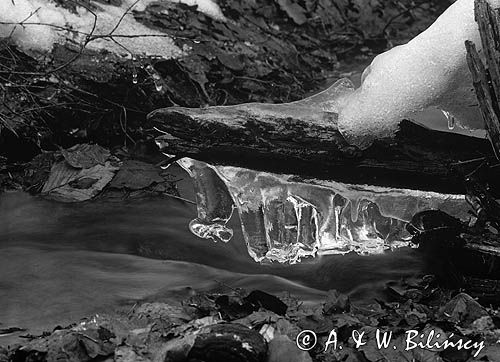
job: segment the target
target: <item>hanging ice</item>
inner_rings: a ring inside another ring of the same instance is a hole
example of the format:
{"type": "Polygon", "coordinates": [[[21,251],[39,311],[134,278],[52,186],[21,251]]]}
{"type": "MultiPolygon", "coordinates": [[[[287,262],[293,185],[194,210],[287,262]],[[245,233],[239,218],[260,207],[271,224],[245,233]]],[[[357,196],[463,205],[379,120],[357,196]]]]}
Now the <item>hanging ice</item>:
{"type": "Polygon", "coordinates": [[[231,216],[233,207],[237,209],[249,254],[258,262],[276,261],[282,263],[295,263],[306,257],[313,257],[324,254],[344,254],[352,251],[362,254],[377,254],[390,249],[409,245],[405,225],[416,212],[428,209],[440,209],[466,221],[468,208],[463,195],[450,195],[411,190],[395,189],[362,185],[349,185],[332,181],[302,180],[290,175],[280,175],[227,166],[213,166],[184,157],[179,163],[194,179],[198,205],[198,217],[191,222],[190,230],[200,237],[229,241],[232,231],[225,225],[231,216]]]}
{"type": "MultiPolygon", "coordinates": [[[[466,60],[465,40],[472,40],[479,48],[481,43],[477,25],[474,19],[474,0],[458,0],[453,4],[426,30],[406,44],[394,48],[376,57],[363,74],[361,87],[344,98],[341,103],[338,123],[340,131],[349,142],[363,148],[369,146],[374,139],[394,134],[401,119],[430,107],[438,107],[454,117],[458,125],[472,129],[485,128],[479,112],[466,60]]],[[[500,7],[500,0],[488,0],[493,7],[500,7]]]]}
{"type": "Polygon", "coordinates": [[[229,242],[233,235],[233,231],[226,227],[226,222],[230,219],[233,212],[233,203],[225,185],[212,168],[208,165],[202,162],[185,158],[178,161],[179,165],[184,168],[193,179],[196,192],[196,199],[197,203],[198,217],[190,222],[189,227],[192,233],[201,238],[210,239],[217,241],[229,242]]]}

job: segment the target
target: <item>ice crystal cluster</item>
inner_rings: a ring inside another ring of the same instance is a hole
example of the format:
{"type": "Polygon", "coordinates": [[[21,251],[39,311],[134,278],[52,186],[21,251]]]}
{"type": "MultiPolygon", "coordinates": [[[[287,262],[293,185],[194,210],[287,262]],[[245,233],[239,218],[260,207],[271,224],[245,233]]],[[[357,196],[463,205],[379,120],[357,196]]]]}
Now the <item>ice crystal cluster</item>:
{"type": "Polygon", "coordinates": [[[352,251],[361,254],[378,254],[387,250],[409,245],[409,235],[405,228],[407,222],[419,211],[430,209],[440,209],[462,219],[467,220],[465,196],[421,191],[346,184],[321,180],[301,180],[296,176],[275,174],[228,166],[215,166],[184,157],[178,162],[193,178],[196,194],[198,214],[189,225],[191,231],[199,237],[216,241],[229,242],[233,236],[233,230],[226,225],[236,210],[240,221],[244,239],[250,255],[257,262],[298,263],[302,258],[328,254],[344,254],[352,251]]]}

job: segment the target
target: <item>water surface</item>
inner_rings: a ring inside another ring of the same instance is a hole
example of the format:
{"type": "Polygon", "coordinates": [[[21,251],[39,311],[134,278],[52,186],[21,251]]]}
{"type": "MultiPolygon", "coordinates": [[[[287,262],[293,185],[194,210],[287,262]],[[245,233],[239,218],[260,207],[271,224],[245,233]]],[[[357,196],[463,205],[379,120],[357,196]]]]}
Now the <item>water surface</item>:
{"type": "MultiPolygon", "coordinates": [[[[51,329],[56,325],[65,325],[89,315],[129,308],[136,302],[147,299],[180,300],[197,291],[220,289],[221,285],[264,290],[271,293],[288,293],[308,301],[322,300],[327,290],[334,288],[350,294],[355,301],[368,302],[380,296],[385,282],[425,273],[424,262],[416,250],[407,248],[381,255],[361,256],[350,254],[342,256],[324,256],[319,259],[296,265],[258,265],[248,255],[236,214],[228,224],[236,231],[233,239],[227,244],[200,239],[190,233],[187,226],[196,213],[196,206],[173,198],[151,198],[135,200],[98,200],[76,204],[63,204],[17,192],[0,194],[0,327],[14,326],[28,328],[32,334],[51,329]]],[[[0,345],[12,340],[0,336],[0,345]]],[[[187,181],[183,187],[189,189],[190,185],[187,181]]]]}

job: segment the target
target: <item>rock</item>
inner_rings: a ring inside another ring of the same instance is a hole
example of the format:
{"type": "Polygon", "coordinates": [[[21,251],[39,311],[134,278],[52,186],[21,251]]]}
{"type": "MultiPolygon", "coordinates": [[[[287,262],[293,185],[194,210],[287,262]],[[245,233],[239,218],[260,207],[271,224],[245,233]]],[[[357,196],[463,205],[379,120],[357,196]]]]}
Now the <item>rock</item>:
{"type": "Polygon", "coordinates": [[[221,362],[260,362],[265,360],[267,350],[267,346],[263,337],[257,332],[242,325],[226,323],[223,323],[202,328],[196,338],[195,342],[188,355],[188,361],[221,362]]]}
{"type": "Polygon", "coordinates": [[[327,315],[349,311],[350,307],[350,301],[348,296],[340,293],[335,290],[330,290],[328,293],[326,302],[324,304],[323,309],[323,313],[327,315]]]}
{"type": "Polygon", "coordinates": [[[488,316],[488,314],[484,307],[482,307],[479,303],[466,293],[460,293],[451,300],[441,309],[441,313],[444,318],[449,321],[462,324],[464,326],[468,326],[481,317],[488,316]]]}
{"type": "Polygon", "coordinates": [[[267,362],[312,362],[312,359],[308,352],[300,350],[295,343],[291,341],[286,335],[281,335],[276,337],[270,342],[268,347],[267,362]]]}

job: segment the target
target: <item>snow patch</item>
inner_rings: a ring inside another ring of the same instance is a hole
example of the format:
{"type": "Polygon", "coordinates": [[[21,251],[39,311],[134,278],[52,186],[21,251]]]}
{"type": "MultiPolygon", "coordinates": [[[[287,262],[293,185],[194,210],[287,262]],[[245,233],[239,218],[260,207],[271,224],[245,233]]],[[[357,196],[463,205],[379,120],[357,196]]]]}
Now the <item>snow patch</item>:
{"type": "Polygon", "coordinates": [[[171,0],[169,1],[183,3],[191,6],[198,5],[198,11],[202,12],[211,17],[217,20],[224,21],[226,20],[220,8],[217,3],[212,0],[171,0]]]}
{"type": "MultiPolygon", "coordinates": [[[[91,12],[81,6],[77,8],[77,15],[46,0],[0,0],[0,22],[7,23],[0,26],[0,37],[12,37],[15,42],[24,49],[46,52],[51,50],[55,44],[70,40],[77,44],[81,44],[85,39],[86,34],[91,33],[94,26],[95,18],[91,12]]],[[[133,11],[143,11],[154,0],[125,0],[121,7],[96,3],[100,10],[96,12],[97,19],[93,33],[94,36],[113,34],[113,39],[106,37],[94,39],[88,44],[86,48],[97,50],[104,49],[119,54],[128,55],[132,54],[154,56],[160,56],[167,59],[179,57],[184,54],[165,33],[151,29],[134,20],[133,11]],[[120,20],[130,6],[130,11],[120,20]]],[[[217,4],[210,0],[181,0],[180,2],[199,6],[199,10],[219,20],[224,20],[224,16],[217,4]]]]}
{"type": "MultiPolygon", "coordinates": [[[[393,135],[397,131],[399,122],[404,118],[430,107],[436,107],[451,114],[462,127],[472,129],[485,128],[477,106],[477,102],[466,60],[465,40],[472,40],[479,49],[481,42],[477,24],[474,18],[474,0],[458,0],[452,5],[426,30],[406,44],[394,48],[376,57],[363,74],[362,86],[340,100],[339,115],[339,128],[349,142],[365,149],[374,139],[393,135]]],[[[489,0],[494,7],[500,7],[500,0],[489,0]]]]}
{"type": "Polygon", "coordinates": [[[138,2],[135,0],[125,0],[128,6],[130,6],[137,2],[134,7],[134,10],[140,11],[144,11],[148,5],[154,2],[160,3],[165,2],[173,2],[182,3],[186,4],[190,6],[197,6],[197,10],[217,20],[224,21],[226,20],[220,8],[216,2],[212,0],[139,0],[138,2]]]}

